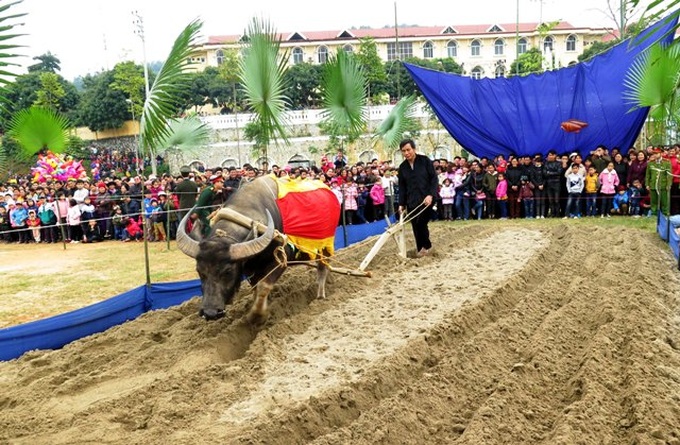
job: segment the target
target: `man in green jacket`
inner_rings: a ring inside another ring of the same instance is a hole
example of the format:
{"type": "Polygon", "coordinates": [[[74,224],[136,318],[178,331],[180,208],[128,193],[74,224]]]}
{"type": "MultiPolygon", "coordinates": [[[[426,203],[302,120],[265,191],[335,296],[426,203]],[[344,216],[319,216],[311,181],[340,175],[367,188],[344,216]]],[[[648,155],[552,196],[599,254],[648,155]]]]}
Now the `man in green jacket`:
{"type": "Polygon", "coordinates": [[[661,149],[657,148],[652,150],[650,160],[647,165],[645,180],[646,187],[650,194],[650,209],[653,215],[656,215],[659,208],[663,214],[669,214],[669,194],[672,181],[671,178],[671,164],[669,160],[663,157],[661,149]]]}
{"type": "Polygon", "coordinates": [[[204,236],[208,235],[210,231],[210,219],[218,208],[224,201],[223,187],[224,179],[221,175],[214,175],[210,177],[211,185],[205,188],[200,194],[196,203],[196,210],[193,212],[198,215],[198,218],[201,222],[203,226],[202,232],[204,236]]]}

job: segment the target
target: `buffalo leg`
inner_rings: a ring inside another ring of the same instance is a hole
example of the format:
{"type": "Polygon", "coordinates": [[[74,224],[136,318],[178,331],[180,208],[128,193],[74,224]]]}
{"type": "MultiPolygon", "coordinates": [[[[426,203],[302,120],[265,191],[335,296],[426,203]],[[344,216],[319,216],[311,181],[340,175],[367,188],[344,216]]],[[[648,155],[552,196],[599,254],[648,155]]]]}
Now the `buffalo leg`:
{"type": "Polygon", "coordinates": [[[325,286],[327,278],[329,272],[329,268],[324,264],[320,260],[317,265],[317,298],[323,299],[326,297],[325,290],[325,286]]]}
{"type": "Polygon", "coordinates": [[[254,288],[254,303],[248,316],[249,320],[253,323],[260,323],[265,321],[268,316],[268,297],[276,282],[280,277],[285,269],[281,268],[277,268],[271,273],[259,281],[254,288]]]}

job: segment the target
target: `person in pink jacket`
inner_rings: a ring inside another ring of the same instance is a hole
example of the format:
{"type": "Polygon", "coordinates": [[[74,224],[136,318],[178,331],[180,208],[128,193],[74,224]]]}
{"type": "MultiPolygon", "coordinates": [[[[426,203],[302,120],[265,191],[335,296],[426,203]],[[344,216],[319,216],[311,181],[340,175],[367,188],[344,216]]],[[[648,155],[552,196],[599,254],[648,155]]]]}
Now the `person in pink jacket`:
{"type": "Polygon", "coordinates": [[[611,217],[611,211],[613,203],[613,199],[616,193],[616,190],[620,182],[617,172],[615,171],[613,162],[609,162],[605,170],[602,171],[599,176],[600,192],[602,196],[602,207],[601,218],[607,217],[611,217]]]}
{"type": "Polygon", "coordinates": [[[380,177],[377,177],[375,182],[371,187],[370,192],[370,196],[373,203],[373,208],[375,220],[379,220],[383,218],[384,211],[385,195],[384,191],[380,177]]]}
{"type": "Polygon", "coordinates": [[[500,215],[500,219],[504,220],[507,219],[508,213],[508,195],[507,197],[508,184],[504,173],[499,172],[497,175],[497,184],[495,194],[498,205],[500,215]]]}

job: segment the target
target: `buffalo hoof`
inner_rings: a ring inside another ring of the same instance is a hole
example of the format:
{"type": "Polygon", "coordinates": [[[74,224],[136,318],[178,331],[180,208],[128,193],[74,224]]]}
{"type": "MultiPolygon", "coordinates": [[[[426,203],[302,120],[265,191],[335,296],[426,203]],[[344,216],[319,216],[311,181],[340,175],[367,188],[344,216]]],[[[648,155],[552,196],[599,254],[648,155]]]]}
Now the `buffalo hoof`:
{"type": "Polygon", "coordinates": [[[225,312],[224,310],[212,309],[201,309],[199,312],[199,316],[200,316],[210,321],[212,320],[216,320],[224,317],[225,316],[225,312]]]}
{"type": "Polygon", "coordinates": [[[255,312],[250,312],[247,318],[249,323],[253,325],[261,325],[265,323],[269,316],[268,312],[261,313],[255,312]]]}

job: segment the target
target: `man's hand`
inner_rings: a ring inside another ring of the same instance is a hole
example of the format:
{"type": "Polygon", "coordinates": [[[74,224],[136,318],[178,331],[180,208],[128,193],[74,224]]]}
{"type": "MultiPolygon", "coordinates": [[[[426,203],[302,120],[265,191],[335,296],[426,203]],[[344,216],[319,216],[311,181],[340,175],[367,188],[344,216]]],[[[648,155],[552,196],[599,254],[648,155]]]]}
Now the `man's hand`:
{"type": "Polygon", "coordinates": [[[401,214],[405,210],[404,207],[404,206],[399,205],[397,211],[397,212],[401,214]]]}
{"type": "Polygon", "coordinates": [[[432,203],[433,197],[431,195],[427,195],[424,200],[423,202],[426,206],[430,206],[432,203]]]}

